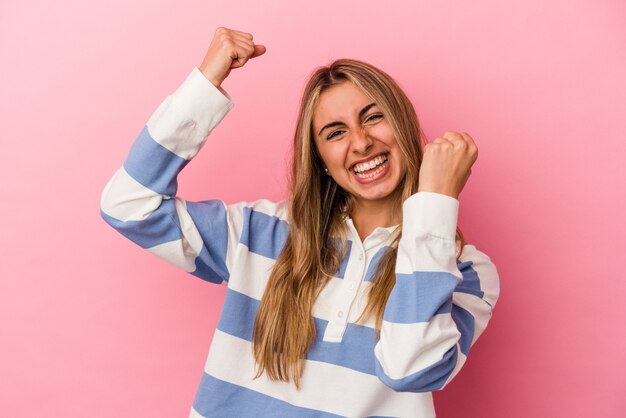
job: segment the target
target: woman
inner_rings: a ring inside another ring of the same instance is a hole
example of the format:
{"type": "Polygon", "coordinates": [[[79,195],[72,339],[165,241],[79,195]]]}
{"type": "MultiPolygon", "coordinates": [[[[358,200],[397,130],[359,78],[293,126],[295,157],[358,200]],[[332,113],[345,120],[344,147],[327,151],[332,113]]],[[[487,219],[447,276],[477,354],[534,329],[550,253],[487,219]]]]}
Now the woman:
{"type": "Polygon", "coordinates": [[[277,203],[265,201],[227,205],[220,201],[187,202],[176,196],[176,176],[201,147],[206,137],[233,105],[220,86],[231,70],[264,53],[266,48],[254,43],[251,34],[219,28],[202,63],[175,92],[160,105],[133,146],[124,165],[104,188],[101,216],[124,235],[150,251],[189,272],[211,282],[227,283],[228,292],[190,416],[212,416],[435,416],[431,391],[443,388],[461,368],[472,344],[485,328],[499,293],[497,272],[487,256],[465,243],[456,227],[459,196],[478,153],[470,135],[450,131],[421,149],[422,136],[412,105],[394,81],[382,71],[359,61],[340,60],[315,72],[305,88],[294,141],[290,200],[277,203]]]}

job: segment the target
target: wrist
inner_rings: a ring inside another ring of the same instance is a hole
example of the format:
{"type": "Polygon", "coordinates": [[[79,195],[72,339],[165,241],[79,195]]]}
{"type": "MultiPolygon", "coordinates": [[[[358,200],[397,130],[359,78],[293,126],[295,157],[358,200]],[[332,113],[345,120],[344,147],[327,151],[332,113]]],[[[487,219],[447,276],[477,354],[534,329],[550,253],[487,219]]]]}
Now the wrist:
{"type": "Polygon", "coordinates": [[[198,67],[200,71],[208,81],[212,83],[216,88],[220,88],[222,82],[224,81],[225,77],[221,76],[214,71],[213,71],[204,63],[198,67]]]}

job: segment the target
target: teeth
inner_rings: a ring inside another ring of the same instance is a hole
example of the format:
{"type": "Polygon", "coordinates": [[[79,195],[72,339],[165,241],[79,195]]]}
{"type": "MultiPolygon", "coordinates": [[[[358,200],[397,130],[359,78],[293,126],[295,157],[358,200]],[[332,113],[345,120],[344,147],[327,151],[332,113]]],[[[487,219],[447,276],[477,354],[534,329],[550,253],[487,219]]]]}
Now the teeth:
{"type": "MultiPolygon", "coordinates": [[[[355,174],[360,178],[364,178],[364,179],[373,177],[379,174],[385,167],[387,162],[386,158],[381,157],[377,157],[374,161],[376,161],[380,159],[379,165],[375,170],[369,173],[364,173],[356,170],[359,167],[355,167],[355,174]],[[381,161],[382,163],[381,165],[380,163],[381,161]]],[[[372,161],[367,163],[359,164],[359,166],[369,166],[374,162],[372,161]]],[[[373,164],[374,168],[377,164],[373,164]]],[[[366,170],[362,170],[360,171],[364,171],[366,170]]]]}
{"type": "Polygon", "coordinates": [[[369,161],[364,163],[356,164],[353,169],[356,174],[360,176],[366,178],[366,176],[361,176],[364,171],[370,170],[382,164],[387,160],[386,156],[379,156],[369,161]]]}

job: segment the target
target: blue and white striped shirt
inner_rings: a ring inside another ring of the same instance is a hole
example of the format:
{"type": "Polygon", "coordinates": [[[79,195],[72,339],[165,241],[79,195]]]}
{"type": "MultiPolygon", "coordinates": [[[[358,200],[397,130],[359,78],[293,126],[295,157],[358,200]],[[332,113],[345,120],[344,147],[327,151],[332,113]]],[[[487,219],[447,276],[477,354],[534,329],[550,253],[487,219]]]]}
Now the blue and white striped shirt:
{"type": "Polygon", "coordinates": [[[190,417],[323,417],[350,416],[435,417],[431,391],[443,388],[461,369],[473,344],[486,327],[499,294],[499,282],[496,270],[489,257],[467,244],[459,261],[455,259],[458,200],[438,193],[419,192],[405,201],[403,207],[403,231],[396,263],[396,283],[386,305],[380,338],[375,334],[373,319],[363,324],[355,324],[366,305],[368,292],[377,262],[388,246],[394,227],[376,229],[362,242],[350,219],[345,220],[349,249],[338,271],[318,297],[313,312],[318,335],[308,354],[300,391],[291,383],[271,381],[264,375],[257,379],[251,344],[255,317],[270,271],[285,242],[289,230],[286,201],[275,203],[265,200],[228,205],[216,200],[189,202],[177,197],[177,175],[202,147],[209,133],[233,106],[231,100],[211,84],[196,67],[181,86],[161,103],[131,148],[127,160],[106,185],[101,202],[101,216],[127,238],[187,272],[214,283],[223,283],[229,287],[190,417]]]}

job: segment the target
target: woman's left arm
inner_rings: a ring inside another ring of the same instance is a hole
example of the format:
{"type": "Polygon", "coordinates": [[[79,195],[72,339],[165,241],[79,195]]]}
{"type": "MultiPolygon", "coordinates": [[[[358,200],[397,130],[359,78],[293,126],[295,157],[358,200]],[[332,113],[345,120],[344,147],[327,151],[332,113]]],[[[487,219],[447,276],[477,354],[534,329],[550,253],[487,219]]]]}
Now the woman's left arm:
{"type": "Polygon", "coordinates": [[[403,203],[403,228],[396,261],[396,282],[385,308],[380,340],[375,349],[377,374],[384,383],[398,391],[425,392],[441,389],[456,375],[466,360],[470,348],[486,327],[499,294],[499,281],[496,269],[488,257],[473,246],[466,245],[458,264],[456,258],[456,230],[459,203],[457,199],[469,177],[478,153],[476,145],[467,133],[448,132],[424,147],[424,156],[420,167],[418,192],[403,203]]]}
{"type": "Polygon", "coordinates": [[[442,194],[429,192],[420,192],[404,201],[403,235],[399,244],[396,265],[396,282],[386,305],[380,337],[375,349],[377,375],[387,385],[397,391],[424,392],[442,389],[458,372],[466,360],[471,347],[486,327],[499,294],[499,281],[496,268],[488,257],[471,245],[466,245],[459,261],[455,260],[457,249],[455,241],[458,207],[458,200],[442,194]]]}

